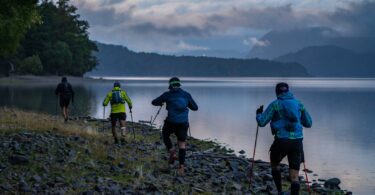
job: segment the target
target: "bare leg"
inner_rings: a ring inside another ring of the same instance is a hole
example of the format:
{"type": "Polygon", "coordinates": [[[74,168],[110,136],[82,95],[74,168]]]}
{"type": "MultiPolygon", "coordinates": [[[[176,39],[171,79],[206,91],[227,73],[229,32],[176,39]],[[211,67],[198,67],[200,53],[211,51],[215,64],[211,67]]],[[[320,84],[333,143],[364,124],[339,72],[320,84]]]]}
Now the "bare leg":
{"type": "Polygon", "coordinates": [[[118,143],[118,141],[116,129],[116,121],[112,121],[111,124],[112,122],[112,132],[114,139],[115,143],[118,143]]]}
{"type": "Polygon", "coordinates": [[[63,105],[62,110],[63,114],[62,112],[64,119],[64,121],[67,121],[68,117],[68,109],[65,105],[64,107],[63,105]]]}
{"type": "Polygon", "coordinates": [[[124,120],[120,120],[120,124],[121,134],[122,136],[126,136],[126,132],[127,134],[126,129],[126,121],[124,120]]]}

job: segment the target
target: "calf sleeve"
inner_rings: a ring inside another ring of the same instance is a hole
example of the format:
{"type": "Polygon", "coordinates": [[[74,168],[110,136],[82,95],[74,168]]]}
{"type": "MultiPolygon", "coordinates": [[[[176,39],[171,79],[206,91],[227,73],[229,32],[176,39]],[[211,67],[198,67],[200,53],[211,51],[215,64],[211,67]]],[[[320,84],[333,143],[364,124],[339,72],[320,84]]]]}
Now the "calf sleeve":
{"type": "Polygon", "coordinates": [[[292,182],[291,185],[291,195],[299,195],[299,192],[300,186],[299,182],[292,182]]]}
{"type": "Polygon", "coordinates": [[[180,148],[179,149],[179,163],[180,165],[184,165],[185,161],[186,149],[180,148]]]}
{"type": "Polygon", "coordinates": [[[280,170],[272,170],[272,173],[273,179],[275,183],[276,187],[278,191],[278,192],[282,192],[282,187],[281,178],[281,174],[280,170]]]}
{"type": "Polygon", "coordinates": [[[168,152],[172,147],[172,143],[171,140],[169,136],[171,135],[167,133],[165,133],[164,131],[162,132],[163,138],[164,143],[167,148],[168,152]]]}

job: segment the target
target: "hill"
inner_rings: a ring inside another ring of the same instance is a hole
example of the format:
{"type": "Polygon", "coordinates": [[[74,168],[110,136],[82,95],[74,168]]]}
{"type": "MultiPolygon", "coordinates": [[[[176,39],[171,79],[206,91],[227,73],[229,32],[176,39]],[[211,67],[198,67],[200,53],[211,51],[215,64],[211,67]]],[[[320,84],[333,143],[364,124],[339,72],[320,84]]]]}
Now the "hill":
{"type": "Polygon", "coordinates": [[[294,53],[290,53],[276,58],[274,60],[287,63],[296,62],[304,65],[307,69],[308,73],[314,76],[327,77],[375,77],[375,53],[360,53],[356,52],[336,46],[313,46],[311,47],[307,47],[299,51],[294,53]]]}
{"type": "Polygon", "coordinates": [[[283,63],[257,59],[226,59],[210,57],[175,56],[162,55],[154,53],[135,52],[128,49],[126,47],[120,46],[97,43],[99,51],[95,55],[99,62],[97,69],[87,74],[91,76],[199,76],[203,77],[210,76],[214,77],[237,76],[273,76],[278,77],[297,76],[295,77],[309,76],[304,67],[296,63],[283,63]]]}
{"type": "Polygon", "coordinates": [[[278,31],[272,31],[264,35],[259,41],[266,44],[254,45],[247,55],[248,59],[249,58],[274,59],[280,56],[295,52],[307,47],[318,46],[325,46],[329,45],[336,46],[346,49],[354,51],[363,53],[370,52],[375,53],[375,37],[354,37],[342,36],[337,32],[329,28],[323,27],[314,27],[312,28],[307,28],[290,30],[278,31]]]}

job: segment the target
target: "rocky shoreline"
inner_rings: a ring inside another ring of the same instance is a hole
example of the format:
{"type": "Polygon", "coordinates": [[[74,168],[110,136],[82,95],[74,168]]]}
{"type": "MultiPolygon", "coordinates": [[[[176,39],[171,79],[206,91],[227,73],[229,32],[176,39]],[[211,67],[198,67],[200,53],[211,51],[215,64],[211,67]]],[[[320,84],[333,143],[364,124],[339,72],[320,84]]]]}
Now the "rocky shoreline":
{"type": "MultiPolygon", "coordinates": [[[[89,129],[100,130],[100,133],[94,134],[77,133],[62,131],[58,128],[43,131],[23,128],[8,130],[2,130],[8,126],[2,125],[0,133],[0,151],[2,155],[0,159],[0,194],[11,194],[27,193],[34,194],[192,194],[200,193],[207,194],[276,194],[276,189],[273,182],[269,163],[259,160],[255,161],[253,180],[250,188],[247,174],[251,165],[251,160],[242,155],[237,156],[230,150],[212,141],[204,141],[189,137],[187,148],[186,173],[183,177],[177,175],[177,164],[170,167],[167,163],[167,154],[160,138],[160,131],[146,123],[134,123],[128,122],[128,128],[134,125],[135,135],[135,140],[130,132],[128,136],[121,139],[121,144],[115,145],[109,132],[110,124],[105,121],[87,117],[80,117],[68,122],[70,126],[75,124],[84,125],[89,129]]],[[[312,181],[311,188],[315,194],[352,194],[339,188],[340,179],[334,178],[327,180],[312,181]]],[[[288,173],[288,166],[283,164],[281,167],[283,179],[283,187],[286,192],[289,188],[288,173]]],[[[306,185],[302,185],[302,194],[308,194],[306,185]]],[[[301,184],[306,182],[301,176],[301,184]]]]}

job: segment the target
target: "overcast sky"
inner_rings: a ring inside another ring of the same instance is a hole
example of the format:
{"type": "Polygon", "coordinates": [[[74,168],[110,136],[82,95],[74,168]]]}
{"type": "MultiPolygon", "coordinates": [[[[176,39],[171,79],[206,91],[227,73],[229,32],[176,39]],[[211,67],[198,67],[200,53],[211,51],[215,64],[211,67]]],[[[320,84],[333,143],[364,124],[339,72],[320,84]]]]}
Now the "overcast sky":
{"type": "Polygon", "coordinates": [[[76,6],[81,17],[90,23],[90,38],[99,42],[123,45],[135,51],[170,53],[185,51],[232,50],[243,52],[249,51],[253,44],[268,44],[257,40],[271,30],[280,30],[318,26],[327,26],[339,31],[344,35],[355,36],[375,36],[375,0],[72,0],[71,3],[76,6]]]}

